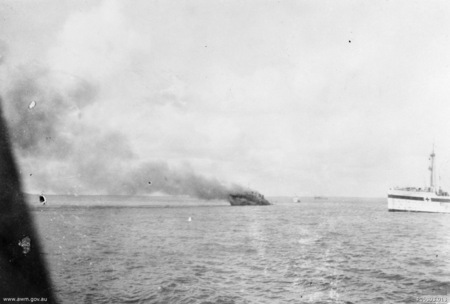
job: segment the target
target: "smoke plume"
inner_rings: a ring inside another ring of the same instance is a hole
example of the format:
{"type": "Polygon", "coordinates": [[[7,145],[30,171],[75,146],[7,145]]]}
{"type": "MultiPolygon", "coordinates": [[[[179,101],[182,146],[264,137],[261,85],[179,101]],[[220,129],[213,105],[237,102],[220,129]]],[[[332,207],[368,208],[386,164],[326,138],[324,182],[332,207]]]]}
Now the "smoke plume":
{"type": "Polygon", "coordinates": [[[23,175],[31,189],[48,193],[74,194],[144,195],[154,193],[161,193],[175,195],[188,195],[204,199],[225,199],[229,193],[243,190],[241,186],[225,184],[217,179],[200,176],[188,165],[174,167],[163,161],[142,161],[133,150],[125,134],[93,123],[91,119],[85,119],[84,114],[94,107],[98,105],[99,86],[78,77],[63,75],[41,68],[21,68],[11,77],[5,97],[5,115],[8,119],[12,142],[17,152],[23,175]]]}
{"type": "MultiPolygon", "coordinates": [[[[149,59],[152,49],[149,39],[141,36],[139,30],[124,14],[121,3],[114,1],[104,1],[90,10],[75,12],[68,17],[53,44],[46,51],[47,57],[38,59],[35,64],[20,65],[9,62],[1,66],[7,66],[2,89],[5,113],[27,191],[68,194],[108,194],[141,195],[156,193],[193,196],[206,199],[226,198],[229,192],[241,191],[242,187],[198,174],[193,165],[183,164],[184,148],[188,144],[195,149],[188,159],[196,158],[198,154],[209,159],[201,149],[195,151],[196,145],[204,142],[201,132],[193,132],[191,144],[190,133],[186,131],[190,123],[174,125],[172,123],[191,116],[185,114],[184,83],[172,74],[167,78],[153,66],[153,59],[149,59]],[[172,155],[177,155],[175,160],[167,155],[174,149],[179,149],[172,155]],[[172,137],[167,141],[164,132],[170,132],[172,137]],[[140,138],[133,135],[137,133],[141,134],[140,138]]],[[[0,64],[5,61],[7,46],[0,42],[0,64]]]]}

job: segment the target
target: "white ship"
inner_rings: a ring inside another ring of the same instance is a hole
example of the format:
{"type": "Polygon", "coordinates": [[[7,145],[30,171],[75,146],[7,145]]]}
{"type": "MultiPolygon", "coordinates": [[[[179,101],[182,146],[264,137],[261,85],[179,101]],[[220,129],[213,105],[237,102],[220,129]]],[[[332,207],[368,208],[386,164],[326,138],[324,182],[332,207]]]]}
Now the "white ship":
{"type": "Polygon", "coordinates": [[[430,180],[429,187],[420,188],[416,187],[394,188],[388,190],[388,210],[393,211],[428,212],[450,213],[450,195],[439,187],[436,182],[435,173],[436,169],[435,164],[435,155],[434,150],[430,155],[430,180]]]}

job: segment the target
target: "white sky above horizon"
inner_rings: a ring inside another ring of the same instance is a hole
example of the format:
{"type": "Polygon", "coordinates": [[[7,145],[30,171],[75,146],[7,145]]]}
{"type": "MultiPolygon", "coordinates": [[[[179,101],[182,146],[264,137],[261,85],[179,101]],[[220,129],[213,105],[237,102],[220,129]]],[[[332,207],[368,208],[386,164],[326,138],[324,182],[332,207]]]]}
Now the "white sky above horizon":
{"type": "MultiPolygon", "coordinates": [[[[188,165],[201,174],[251,187],[267,195],[384,196],[390,186],[423,186],[427,178],[428,155],[435,144],[443,187],[450,190],[450,141],[446,139],[449,130],[450,62],[450,3],[443,1],[185,1],[111,1],[0,1],[0,75],[2,96],[8,91],[8,81],[17,70],[27,66],[47,69],[62,78],[76,77],[95,84],[99,89],[95,102],[81,109],[83,117],[77,124],[93,124],[122,133],[131,144],[133,152],[142,160],[162,160],[173,165],[188,165]]],[[[33,183],[25,176],[25,186],[32,191],[33,183]]]]}

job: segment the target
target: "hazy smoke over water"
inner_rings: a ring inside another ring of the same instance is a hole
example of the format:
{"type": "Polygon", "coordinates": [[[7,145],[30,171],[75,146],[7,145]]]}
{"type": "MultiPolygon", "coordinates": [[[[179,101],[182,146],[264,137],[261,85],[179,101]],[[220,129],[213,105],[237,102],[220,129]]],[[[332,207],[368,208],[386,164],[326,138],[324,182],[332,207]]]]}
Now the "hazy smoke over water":
{"type": "MultiPolygon", "coordinates": [[[[104,1],[98,6],[86,11],[75,12],[68,17],[53,46],[49,46],[46,58],[42,58],[35,64],[17,66],[10,62],[1,66],[7,66],[2,90],[4,111],[27,190],[69,194],[139,194],[162,193],[178,195],[189,195],[206,199],[225,198],[230,191],[241,191],[242,187],[226,184],[218,180],[194,173],[198,172],[188,165],[180,166],[184,151],[177,150],[175,160],[166,156],[174,146],[178,148],[186,144],[185,139],[189,134],[172,126],[172,120],[185,117],[183,96],[183,83],[177,85],[176,78],[168,80],[156,70],[149,55],[151,47],[147,39],[141,37],[137,28],[125,17],[120,3],[115,1],[104,1]],[[164,142],[165,131],[175,134],[170,140],[164,142]],[[131,135],[140,132],[143,136],[137,139],[131,135]],[[142,145],[138,145],[140,138],[144,141],[142,145]]],[[[0,44],[0,64],[4,60],[7,48],[5,43],[0,44]]],[[[196,133],[197,138],[202,136],[196,133]]]]}
{"type": "Polygon", "coordinates": [[[6,43],[1,40],[0,41],[0,65],[5,62],[7,54],[7,50],[6,43]]]}
{"type": "Polygon", "coordinates": [[[136,155],[124,134],[93,123],[85,119],[83,113],[97,103],[98,86],[79,78],[50,72],[44,69],[27,70],[22,68],[11,80],[5,96],[5,115],[8,120],[12,141],[17,151],[22,170],[22,174],[35,190],[65,194],[93,194],[142,195],[154,193],[162,193],[176,195],[188,195],[204,199],[225,199],[230,192],[241,191],[242,187],[235,185],[226,185],[218,180],[208,178],[198,175],[188,166],[173,168],[163,161],[143,162],[136,155]]]}

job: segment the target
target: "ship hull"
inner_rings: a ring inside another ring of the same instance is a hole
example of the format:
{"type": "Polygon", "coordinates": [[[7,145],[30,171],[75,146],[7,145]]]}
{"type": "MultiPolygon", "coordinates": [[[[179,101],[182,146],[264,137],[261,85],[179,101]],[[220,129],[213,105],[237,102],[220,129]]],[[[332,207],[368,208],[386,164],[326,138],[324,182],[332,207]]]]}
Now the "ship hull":
{"type": "Polygon", "coordinates": [[[387,199],[388,203],[388,210],[391,212],[399,211],[406,212],[421,212],[444,213],[450,213],[450,196],[444,196],[438,195],[433,192],[423,191],[393,190],[389,190],[387,199]]]}
{"type": "Polygon", "coordinates": [[[270,202],[263,198],[256,197],[252,195],[248,195],[242,194],[244,195],[229,195],[228,199],[232,207],[233,206],[248,206],[267,205],[271,205],[270,202]]]}

